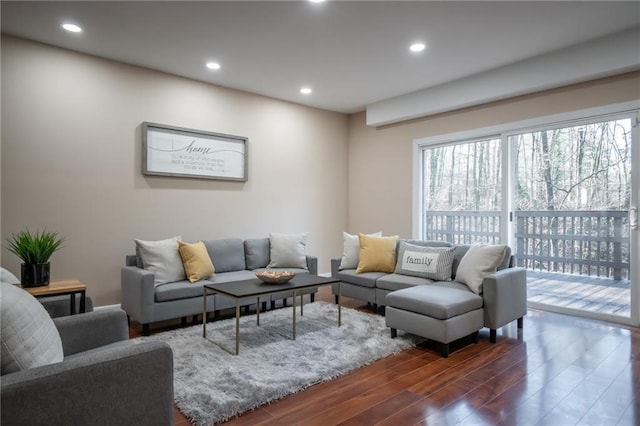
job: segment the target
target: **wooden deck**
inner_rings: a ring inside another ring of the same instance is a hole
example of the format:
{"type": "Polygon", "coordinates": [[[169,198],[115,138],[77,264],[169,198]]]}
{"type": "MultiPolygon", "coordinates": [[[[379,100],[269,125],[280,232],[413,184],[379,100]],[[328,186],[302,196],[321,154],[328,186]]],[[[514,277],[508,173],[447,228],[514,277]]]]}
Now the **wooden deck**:
{"type": "Polygon", "coordinates": [[[609,314],[628,318],[630,314],[630,280],[617,280],[579,275],[575,275],[527,270],[528,292],[528,301],[594,312],[609,314]]]}

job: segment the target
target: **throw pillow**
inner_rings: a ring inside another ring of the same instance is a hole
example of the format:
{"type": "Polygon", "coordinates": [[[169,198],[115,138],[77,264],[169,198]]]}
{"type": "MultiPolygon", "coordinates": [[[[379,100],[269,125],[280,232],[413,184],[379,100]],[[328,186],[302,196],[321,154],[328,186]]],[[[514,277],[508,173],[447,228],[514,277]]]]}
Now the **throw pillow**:
{"type": "Polygon", "coordinates": [[[395,273],[399,274],[420,277],[440,281],[450,281],[454,256],[453,254],[454,247],[427,247],[409,244],[404,242],[400,242],[398,252],[398,256],[395,273]]]}
{"type": "Polygon", "coordinates": [[[466,284],[475,294],[482,294],[482,283],[485,277],[492,273],[496,272],[497,268],[504,259],[507,247],[506,245],[473,244],[467,251],[462,258],[456,272],[456,281],[466,284]]]}
{"type": "Polygon", "coordinates": [[[20,280],[13,274],[9,271],[4,268],[0,267],[0,282],[11,284],[19,284],[20,280]]]}
{"type": "Polygon", "coordinates": [[[396,248],[398,236],[376,237],[359,233],[359,262],[355,273],[372,272],[384,272],[393,273],[395,269],[396,259],[396,248]]]}
{"type": "Polygon", "coordinates": [[[43,306],[32,296],[26,291],[12,284],[2,283],[0,292],[1,370],[2,375],[30,368],[61,362],[63,358],[63,349],[60,335],[53,321],[43,306]]]}
{"type": "Polygon", "coordinates": [[[308,234],[307,232],[295,234],[286,234],[270,233],[270,262],[268,267],[273,268],[307,268],[306,251],[306,247],[308,234]]]}
{"type": "Polygon", "coordinates": [[[205,245],[201,240],[195,243],[187,243],[182,241],[178,241],[178,248],[183,264],[186,275],[188,279],[191,283],[211,277],[215,271],[214,266],[211,260],[205,245]]]}
{"type": "MultiPolygon", "coordinates": [[[[340,264],[339,269],[353,269],[357,268],[359,261],[359,252],[360,248],[359,243],[359,239],[358,235],[353,235],[343,232],[343,253],[340,264]]],[[[369,236],[382,236],[382,232],[375,232],[377,233],[367,234],[369,236]]]]}
{"type": "Polygon", "coordinates": [[[186,277],[182,260],[178,251],[178,241],[182,238],[179,236],[168,239],[155,241],[146,241],[135,239],[134,241],[140,254],[144,269],[148,270],[154,273],[155,277],[155,285],[160,284],[184,280],[186,277]]]}

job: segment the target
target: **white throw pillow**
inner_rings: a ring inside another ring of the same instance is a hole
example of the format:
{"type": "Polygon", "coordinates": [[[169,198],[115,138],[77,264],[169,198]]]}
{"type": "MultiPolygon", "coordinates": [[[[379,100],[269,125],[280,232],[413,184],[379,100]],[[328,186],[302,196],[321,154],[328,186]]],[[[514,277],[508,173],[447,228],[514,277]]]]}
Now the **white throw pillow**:
{"type": "Polygon", "coordinates": [[[183,263],[178,250],[178,240],[182,240],[180,235],[169,239],[154,241],[146,241],[135,239],[134,241],[140,254],[144,269],[155,274],[155,285],[176,281],[185,280],[186,276],[183,263]]]}
{"type": "Polygon", "coordinates": [[[13,274],[9,271],[4,268],[0,268],[0,282],[4,283],[13,284],[19,284],[20,280],[13,274]]]}
{"type": "MultiPolygon", "coordinates": [[[[339,268],[340,269],[353,269],[357,268],[359,261],[359,254],[360,248],[358,235],[353,235],[343,232],[343,254],[339,268]]],[[[378,237],[382,236],[382,232],[377,232],[375,233],[367,234],[365,235],[378,237]]]]}
{"type": "Polygon", "coordinates": [[[2,283],[0,289],[1,365],[1,375],[31,368],[61,362],[64,356],[60,335],[53,321],[43,306],[32,296],[26,291],[12,284],[2,283]]]}
{"type": "Polygon", "coordinates": [[[482,283],[485,277],[495,272],[503,260],[507,249],[506,245],[473,244],[462,258],[460,262],[456,273],[455,280],[468,286],[475,294],[482,294],[482,283]]]}
{"type": "Polygon", "coordinates": [[[308,234],[307,232],[295,234],[286,234],[270,233],[270,262],[268,267],[273,268],[307,268],[306,251],[306,247],[308,234]]]}

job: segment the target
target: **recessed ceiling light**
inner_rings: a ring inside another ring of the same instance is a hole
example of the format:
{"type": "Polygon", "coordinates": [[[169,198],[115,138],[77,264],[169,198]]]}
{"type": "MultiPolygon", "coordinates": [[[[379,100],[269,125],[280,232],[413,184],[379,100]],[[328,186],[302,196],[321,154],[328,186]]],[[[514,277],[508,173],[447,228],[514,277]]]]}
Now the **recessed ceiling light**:
{"type": "Polygon", "coordinates": [[[326,1],[324,0],[309,0],[309,2],[314,3],[322,3],[326,1]]]}
{"type": "Polygon", "coordinates": [[[419,52],[423,51],[426,47],[425,44],[421,43],[415,43],[410,46],[410,51],[415,52],[419,52]]]}
{"type": "Polygon", "coordinates": [[[67,31],[75,33],[79,33],[82,32],[82,28],[74,24],[68,23],[66,23],[61,25],[61,27],[67,31]]]}
{"type": "Polygon", "coordinates": [[[215,62],[208,62],[206,65],[206,67],[212,70],[217,70],[221,68],[220,64],[219,64],[215,62]]]}
{"type": "Polygon", "coordinates": [[[307,95],[312,93],[312,89],[309,87],[303,87],[300,89],[300,93],[307,95]]]}

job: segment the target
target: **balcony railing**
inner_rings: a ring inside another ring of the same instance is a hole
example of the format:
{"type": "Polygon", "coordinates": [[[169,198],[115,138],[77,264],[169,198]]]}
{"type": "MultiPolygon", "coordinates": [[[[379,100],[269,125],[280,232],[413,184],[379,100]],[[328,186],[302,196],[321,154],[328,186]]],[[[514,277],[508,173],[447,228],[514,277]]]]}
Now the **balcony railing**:
{"type": "MultiPolygon", "coordinates": [[[[517,211],[514,216],[515,226],[515,253],[517,265],[536,270],[612,278],[616,280],[629,278],[629,257],[630,253],[628,215],[627,211],[605,211],[517,211]]],[[[501,243],[501,212],[487,211],[433,211],[425,213],[424,222],[424,239],[448,241],[455,244],[468,244],[478,241],[493,243],[501,243]]]]}

